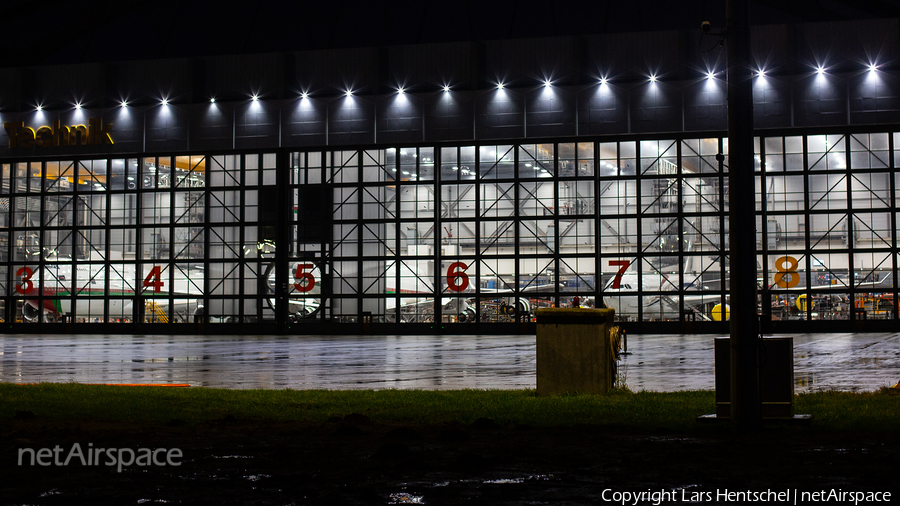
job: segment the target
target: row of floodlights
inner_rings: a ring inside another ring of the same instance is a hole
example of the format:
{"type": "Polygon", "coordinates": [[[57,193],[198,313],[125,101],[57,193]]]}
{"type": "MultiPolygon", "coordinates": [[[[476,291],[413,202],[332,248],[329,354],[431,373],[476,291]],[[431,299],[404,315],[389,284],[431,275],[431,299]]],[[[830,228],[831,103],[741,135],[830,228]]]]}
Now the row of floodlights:
{"type": "MultiPolygon", "coordinates": [[[[756,77],[765,77],[767,72],[765,68],[760,68],[755,71],[756,77]]],[[[815,70],[816,75],[824,75],[827,70],[825,67],[819,66],[815,70]]],[[[658,79],[657,75],[652,74],[647,76],[649,83],[656,83],[658,79]]],[[[706,75],[706,80],[711,80],[715,78],[717,72],[709,71],[706,75]]],[[[874,73],[878,68],[877,64],[869,64],[868,69],[869,73],[874,73]]],[[[601,85],[606,85],[610,80],[606,77],[601,77],[597,83],[601,85]]],[[[548,88],[553,87],[553,83],[550,79],[543,82],[543,87],[548,88]]],[[[501,81],[496,84],[496,89],[501,90],[505,89],[506,85],[501,81]]],[[[407,92],[402,86],[396,89],[398,95],[403,95],[407,92]]],[[[353,89],[346,89],[343,94],[348,97],[353,96],[353,89]]],[[[309,93],[305,91],[300,94],[300,99],[308,99],[309,93]]],[[[450,85],[444,85],[441,90],[446,93],[451,91],[450,85]]],[[[259,101],[260,98],[258,94],[254,94],[250,97],[253,102],[259,101]]],[[[160,105],[166,106],[169,102],[167,98],[160,99],[160,105]]],[[[120,102],[120,106],[124,108],[128,106],[128,102],[124,100],[120,102]]],[[[79,111],[82,107],[82,103],[75,103],[74,108],[79,111]]],[[[42,111],[43,107],[39,104],[36,108],[37,111],[42,111]]],[[[212,96],[209,103],[215,103],[216,99],[212,96]]]]}

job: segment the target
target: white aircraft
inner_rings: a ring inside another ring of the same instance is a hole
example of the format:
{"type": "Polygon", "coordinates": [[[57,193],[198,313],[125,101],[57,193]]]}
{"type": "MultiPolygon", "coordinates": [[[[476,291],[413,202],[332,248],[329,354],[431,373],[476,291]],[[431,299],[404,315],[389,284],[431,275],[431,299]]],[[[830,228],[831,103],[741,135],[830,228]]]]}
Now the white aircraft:
{"type": "MultiPolygon", "coordinates": [[[[613,266],[619,266],[621,270],[605,284],[603,291],[605,305],[615,310],[617,315],[636,317],[638,313],[638,304],[642,305],[642,313],[644,318],[659,320],[678,320],[681,316],[679,297],[684,301],[684,311],[695,314],[701,321],[718,321],[722,319],[723,307],[721,296],[711,292],[719,289],[719,280],[707,281],[701,285],[701,275],[691,274],[685,277],[686,282],[683,295],[678,295],[678,274],[667,275],[658,272],[643,274],[640,278],[636,272],[627,270],[632,263],[627,260],[609,262],[613,266]],[[670,295],[665,293],[650,296],[638,295],[639,292],[674,292],[670,295]]],[[[724,320],[729,318],[728,295],[724,306],[724,320]]],[[[718,272],[715,270],[707,269],[707,271],[718,272]]]]}
{"type": "MultiPolygon", "coordinates": [[[[55,321],[70,313],[76,319],[91,319],[103,315],[107,305],[111,320],[118,315],[130,319],[133,315],[135,296],[134,281],[136,277],[134,264],[115,264],[111,266],[109,289],[110,298],[93,296],[105,296],[103,269],[96,269],[99,264],[83,263],[78,264],[73,277],[71,263],[47,263],[39,273],[31,266],[21,266],[16,270],[14,291],[22,300],[22,318],[29,322],[38,321],[43,314],[44,321],[55,321]],[[43,305],[36,297],[43,277],[43,305]]],[[[162,265],[148,265],[144,268],[147,272],[139,292],[144,302],[144,317],[159,322],[187,320],[197,308],[201,308],[203,269],[195,267],[177,275],[173,287],[169,287],[168,273],[162,265]],[[168,298],[171,293],[175,298],[170,309],[168,298]]]]}

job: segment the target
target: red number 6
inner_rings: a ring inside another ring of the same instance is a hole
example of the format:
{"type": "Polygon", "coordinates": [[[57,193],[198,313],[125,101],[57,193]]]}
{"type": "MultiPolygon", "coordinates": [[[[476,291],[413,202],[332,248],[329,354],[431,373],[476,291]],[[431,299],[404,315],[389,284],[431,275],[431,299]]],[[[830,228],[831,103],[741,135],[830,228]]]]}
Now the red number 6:
{"type": "Polygon", "coordinates": [[[462,262],[454,262],[448,267],[447,276],[448,289],[452,291],[459,292],[463,291],[469,286],[469,277],[464,271],[468,266],[462,262]]]}

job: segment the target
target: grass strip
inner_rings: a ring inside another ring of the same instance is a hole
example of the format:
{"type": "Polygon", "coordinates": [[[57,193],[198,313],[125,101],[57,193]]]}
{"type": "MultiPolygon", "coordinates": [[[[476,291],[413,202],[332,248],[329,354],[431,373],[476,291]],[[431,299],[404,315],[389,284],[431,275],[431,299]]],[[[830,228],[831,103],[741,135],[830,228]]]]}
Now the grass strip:
{"type": "MultiPolygon", "coordinates": [[[[236,418],[321,423],[334,416],[361,413],[378,423],[403,423],[425,425],[472,422],[481,417],[491,418],[498,423],[545,427],[587,425],[639,430],[710,430],[695,423],[696,416],[714,412],[715,395],[713,391],[655,392],[615,390],[605,395],[572,395],[540,397],[532,390],[465,390],[443,391],[407,390],[236,390],[197,388],[165,388],[42,383],[33,385],[0,384],[0,418],[12,417],[19,411],[31,411],[42,419],[164,423],[175,418],[193,424],[232,415],[236,418]]],[[[872,393],[827,392],[796,395],[794,412],[814,415],[813,429],[823,430],[896,433],[900,398],[884,390],[872,393]]]]}

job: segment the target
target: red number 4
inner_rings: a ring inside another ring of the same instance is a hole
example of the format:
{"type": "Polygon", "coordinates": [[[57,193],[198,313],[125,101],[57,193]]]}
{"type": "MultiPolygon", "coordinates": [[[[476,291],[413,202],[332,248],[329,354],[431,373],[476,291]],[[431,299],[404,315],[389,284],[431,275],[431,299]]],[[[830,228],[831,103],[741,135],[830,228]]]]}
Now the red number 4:
{"type": "Polygon", "coordinates": [[[149,273],[145,278],[143,282],[143,287],[150,287],[154,288],[154,293],[159,293],[164,285],[164,282],[160,280],[161,274],[161,266],[154,266],[149,273]]]}

